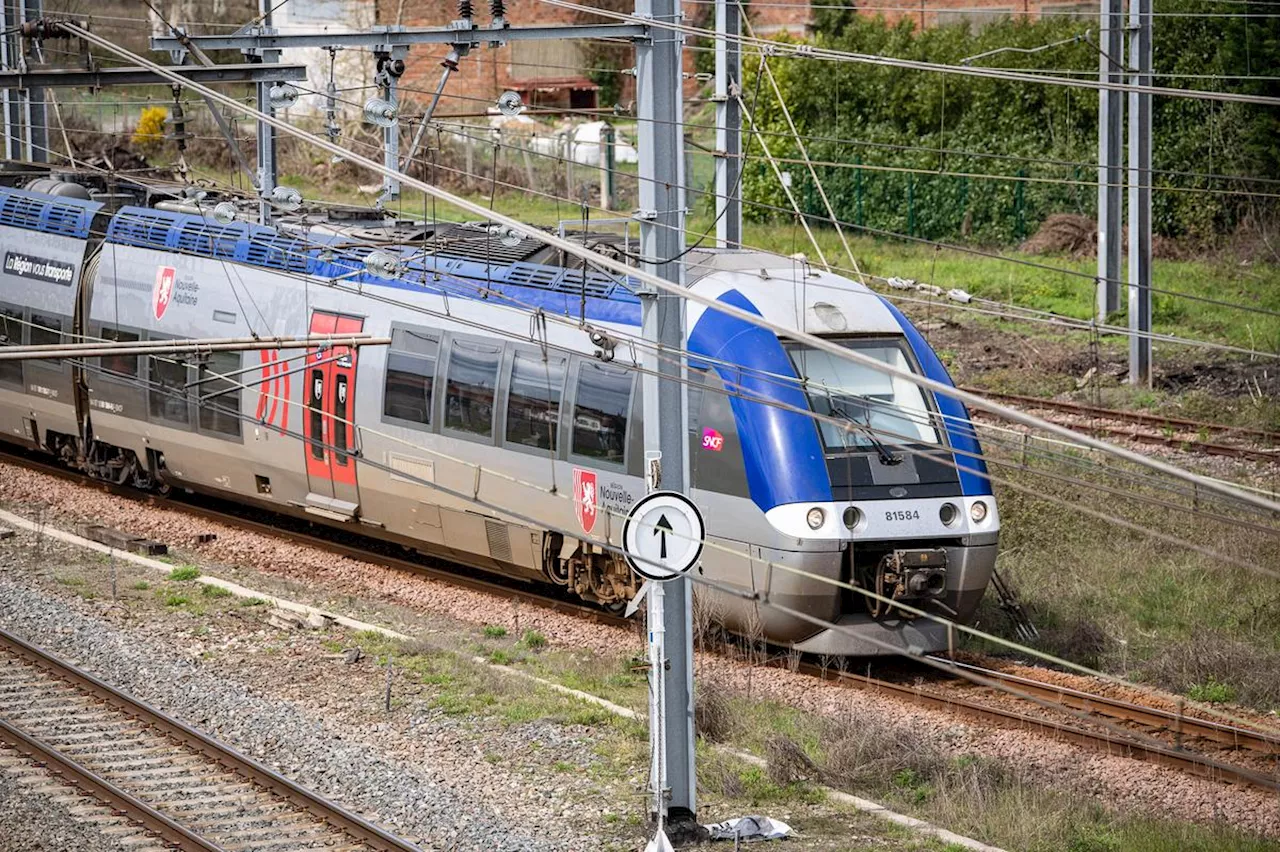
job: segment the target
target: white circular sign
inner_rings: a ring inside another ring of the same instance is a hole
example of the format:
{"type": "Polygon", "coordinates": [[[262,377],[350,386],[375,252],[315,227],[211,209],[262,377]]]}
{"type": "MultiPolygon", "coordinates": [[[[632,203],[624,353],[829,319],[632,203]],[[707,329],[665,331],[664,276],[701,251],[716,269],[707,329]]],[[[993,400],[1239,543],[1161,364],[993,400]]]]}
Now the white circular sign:
{"type": "Polygon", "coordinates": [[[684,574],[696,564],[702,551],[705,534],[705,526],[699,510],[688,498],[676,492],[658,491],[645,496],[632,507],[624,524],[622,546],[628,562],[637,573],[646,578],[659,581],[671,579],[684,574]]]}

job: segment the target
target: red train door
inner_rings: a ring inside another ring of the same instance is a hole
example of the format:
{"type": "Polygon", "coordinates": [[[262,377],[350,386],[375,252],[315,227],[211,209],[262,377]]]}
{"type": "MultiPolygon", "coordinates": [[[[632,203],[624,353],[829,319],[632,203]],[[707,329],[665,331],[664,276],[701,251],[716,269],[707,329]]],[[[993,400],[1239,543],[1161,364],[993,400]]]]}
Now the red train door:
{"type": "MultiPolygon", "coordinates": [[[[307,408],[304,420],[305,454],[309,485],[308,508],[320,514],[348,519],[355,518],[359,508],[355,450],[357,446],[353,422],[357,351],[349,347],[335,347],[326,349],[313,348],[308,351],[306,372],[307,408]]],[[[361,332],[364,319],[317,310],[313,312],[310,329],[311,334],[344,334],[361,332]]]]}

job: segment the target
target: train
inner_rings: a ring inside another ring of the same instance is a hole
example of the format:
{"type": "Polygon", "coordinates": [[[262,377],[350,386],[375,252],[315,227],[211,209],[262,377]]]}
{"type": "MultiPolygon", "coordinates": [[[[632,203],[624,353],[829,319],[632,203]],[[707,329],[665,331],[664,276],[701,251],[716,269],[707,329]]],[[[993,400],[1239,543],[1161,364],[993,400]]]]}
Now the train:
{"type": "MultiPolygon", "coordinates": [[[[563,593],[618,611],[637,594],[641,582],[618,553],[623,517],[645,491],[639,297],[632,279],[602,272],[540,241],[536,227],[520,233],[488,223],[411,221],[374,209],[338,206],[277,212],[270,226],[256,224],[257,205],[191,187],[153,186],[89,173],[0,173],[0,345],[363,334],[391,339],[387,346],[213,352],[179,357],[119,353],[84,359],[0,361],[0,438],[103,479],[164,493],[181,488],[360,533],[479,571],[561,588],[563,593]]],[[[942,393],[778,335],[716,309],[685,303],[689,494],[704,516],[707,539],[698,568],[697,605],[728,630],[808,653],[862,657],[943,650],[954,639],[943,620],[971,623],[994,570],[1001,522],[979,442],[964,405],[942,393]]],[[[937,354],[903,313],[872,289],[804,262],[748,249],[698,248],[681,257],[687,289],[940,383],[952,382],[937,354]]],[[[632,258],[623,235],[571,234],[593,248],[632,258]]]]}

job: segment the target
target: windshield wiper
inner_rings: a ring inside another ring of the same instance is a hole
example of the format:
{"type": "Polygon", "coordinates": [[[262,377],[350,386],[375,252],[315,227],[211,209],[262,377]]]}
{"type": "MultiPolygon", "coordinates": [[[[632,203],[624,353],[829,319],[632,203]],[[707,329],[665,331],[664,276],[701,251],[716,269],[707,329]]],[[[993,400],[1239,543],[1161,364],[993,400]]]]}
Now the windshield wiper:
{"type": "Polygon", "coordinates": [[[903,460],[902,456],[893,453],[887,447],[876,435],[869,422],[865,423],[857,420],[839,406],[831,403],[830,410],[839,417],[853,426],[871,442],[882,464],[889,466],[900,464],[903,460]]]}

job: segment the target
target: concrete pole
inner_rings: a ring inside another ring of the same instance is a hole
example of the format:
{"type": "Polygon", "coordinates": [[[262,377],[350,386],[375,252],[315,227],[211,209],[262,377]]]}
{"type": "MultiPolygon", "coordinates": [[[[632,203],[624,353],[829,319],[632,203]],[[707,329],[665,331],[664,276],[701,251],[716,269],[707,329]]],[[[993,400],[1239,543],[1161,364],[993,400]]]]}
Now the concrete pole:
{"type": "MultiPolygon", "coordinates": [[[[683,282],[683,262],[674,259],[685,249],[684,165],[682,127],[682,34],[654,27],[650,39],[636,42],[638,117],[640,254],[649,261],[641,265],[649,273],[675,283],[683,282]]],[[[647,344],[658,347],[663,357],[648,351],[644,354],[643,409],[647,472],[656,487],[687,494],[687,478],[684,363],[680,353],[684,344],[684,300],[652,289],[642,294],[642,333],[647,344]],[[660,452],[658,473],[652,476],[653,452],[660,452]]],[[[677,833],[696,818],[692,644],[692,597],[689,578],[684,577],[665,583],[664,638],[669,653],[666,670],[656,674],[665,677],[664,701],[667,732],[661,749],[670,792],[666,797],[668,830],[677,833]]],[[[636,0],[636,14],[642,18],[675,22],[682,18],[676,0],[636,0]]]]}
{"type": "MultiPolygon", "coordinates": [[[[715,46],[716,155],[715,164],[715,203],[717,244],[722,247],[739,247],[742,236],[741,185],[740,181],[742,142],[741,138],[742,116],[740,107],[741,55],[739,42],[717,39],[715,46]]],[[[734,40],[741,34],[741,7],[738,0],[716,0],[716,32],[734,40]]]]}
{"type": "MultiPolygon", "coordinates": [[[[1124,176],[1122,169],[1124,134],[1124,93],[1104,89],[1099,92],[1098,178],[1097,321],[1105,324],[1109,315],[1119,310],[1123,229],[1122,181],[1124,176]]],[[[1102,0],[1100,15],[1100,33],[1099,81],[1105,84],[1119,84],[1123,82],[1124,24],[1123,0],[1102,0]]]]}
{"type": "MultiPolygon", "coordinates": [[[[1129,213],[1128,316],[1130,333],[1129,382],[1136,386],[1151,386],[1152,355],[1150,333],[1152,329],[1152,211],[1151,202],[1152,126],[1152,99],[1150,93],[1129,93],[1128,191],[1129,213]]],[[[1148,87],[1152,85],[1152,0],[1129,0],[1129,64],[1131,85],[1148,87]]]]}

